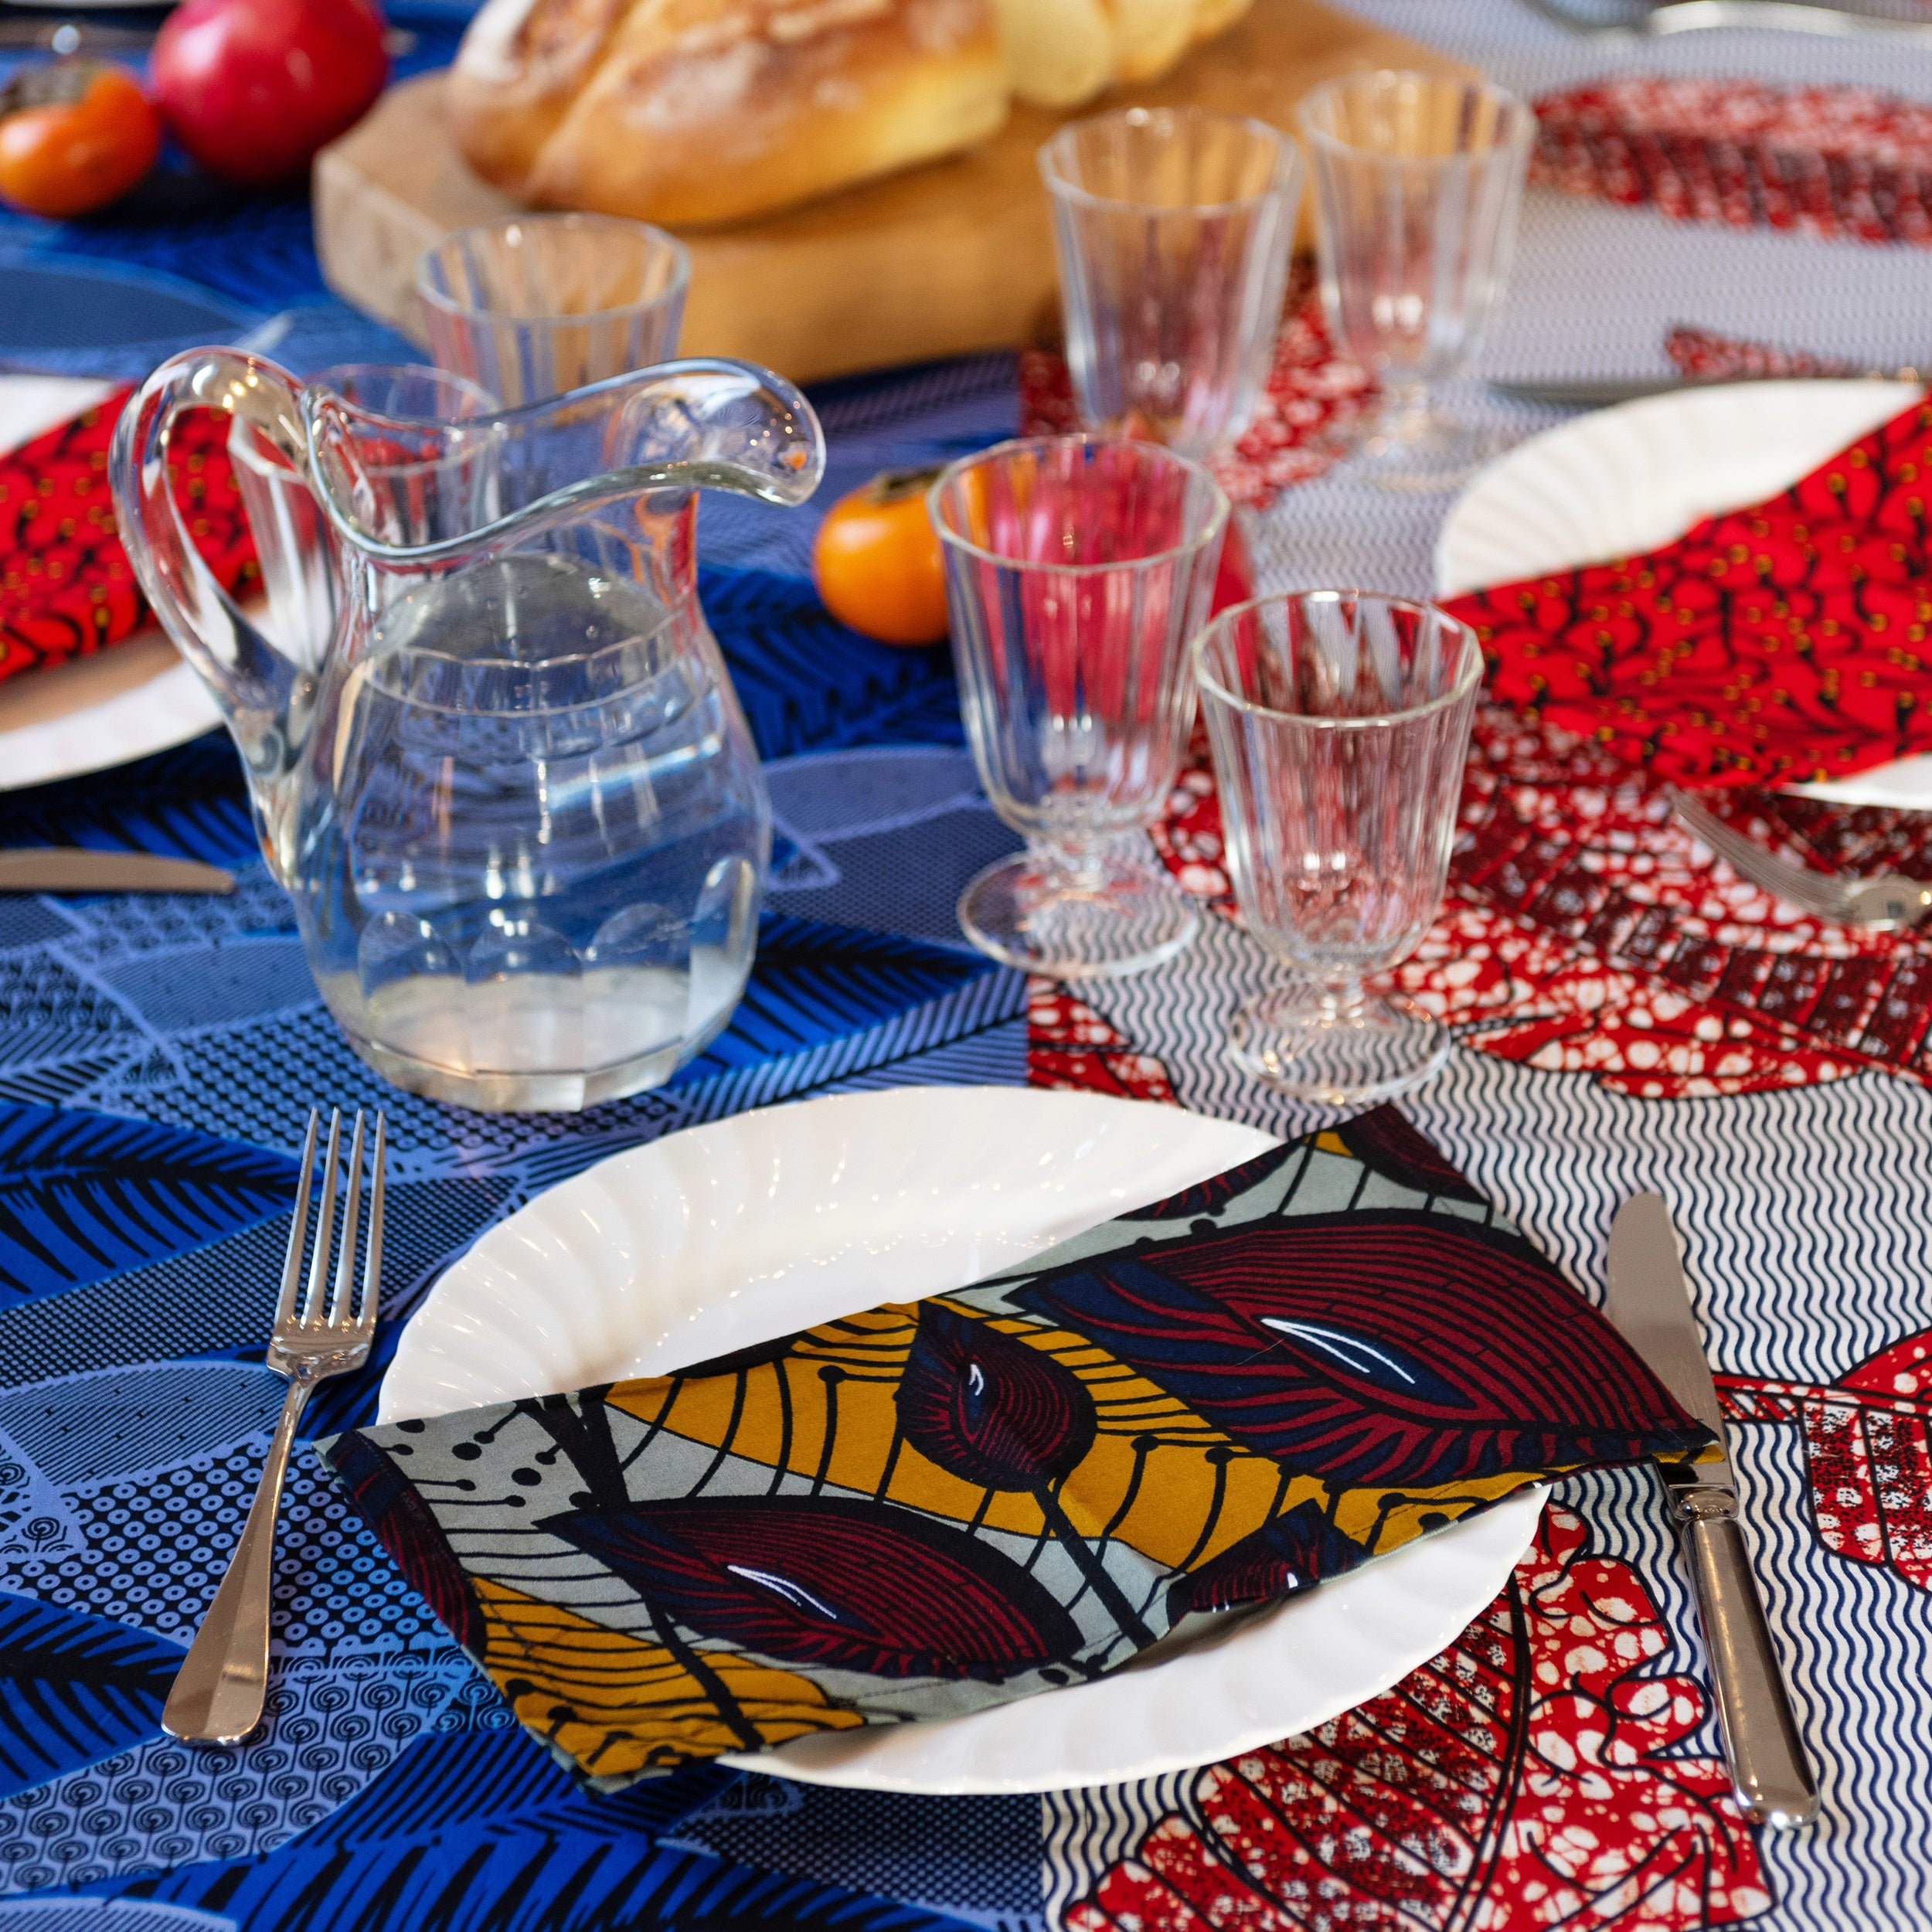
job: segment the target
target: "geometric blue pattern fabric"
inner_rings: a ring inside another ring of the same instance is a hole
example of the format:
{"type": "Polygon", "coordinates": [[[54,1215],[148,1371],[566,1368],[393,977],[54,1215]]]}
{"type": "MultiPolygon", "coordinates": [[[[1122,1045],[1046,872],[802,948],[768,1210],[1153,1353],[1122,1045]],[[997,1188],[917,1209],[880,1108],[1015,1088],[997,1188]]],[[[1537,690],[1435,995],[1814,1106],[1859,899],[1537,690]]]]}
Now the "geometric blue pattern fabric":
{"type": "MultiPolygon", "coordinates": [[[[541,1189],[621,1148],[767,1101],[880,1083],[1025,1080],[1024,981],[962,945],[950,909],[967,877],[1015,844],[972,784],[947,652],[879,646],[830,619],[811,594],[806,556],[815,518],[707,498],[701,517],[702,594],[771,776],[780,850],[751,987],[727,1032],[670,1087],[573,1117],[483,1116],[399,1094],[354,1059],[319,1004],[284,897],[261,867],[235,753],[221,733],[109,773],[0,796],[0,845],[63,843],[206,859],[238,872],[232,898],[0,897],[0,1932],[563,1932],[640,1926],[931,1932],[1038,1923],[1041,1862],[1037,1801],[834,1798],[772,1815],[773,1783],[705,1767],[613,1799],[581,1793],[526,1739],[304,1454],[294,1458],[280,1525],[268,1726],[243,1750],[192,1751],[158,1731],[159,1703],[234,1544],[282,1389],[261,1364],[302,1124],[311,1102],[384,1107],[393,1149],[383,1319],[369,1368],[318,1391],[304,1436],[367,1423],[399,1330],[451,1258],[541,1189]]],[[[413,353],[322,289],[303,199],[219,189],[172,163],[139,196],[82,225],[0,216],[0,253],[111,267],[137,308],[143,273],[185,280],[248,318],[291,310],[278,355],[294,367],[413,353]]],[[[822,389],[832,466],[821,504],[886,464],[936,461],[1012,433],[1015,405],[1011,359],[990,356],[822,389]]],[[[39,366],[133,374],[153,353],[134,340],[117,363],[109,316],[80,341],[45,341],[39,366]]],[[[447,60],[468,8],[412,0],[389,12],[417,41],[402,70],[447,60]]]]}
{"type": "MultiPolygon", "coordinates": [[[[971,872],[1013,845],[973,785],[944,655],[872,646],[824,617],[804,583],[740,563],[706,570],[705,597],[767,752],[781,852],[750,988],[726,1032],[671,1086],[575,1117],[484,1116],[398,1094],[355,1060],[318,1004],[284,899],[258,862],[233,751],[214,737],[107,775],[0,797],[0,841],[63,841],[219,859],[240,874],[233,898],[0,900],[0,1930],[161,1932],[669,1927],[873,1927],[896,1932],[1036,1925],[1041,1863],[1037,1801],[815,1797],[796,1830],[730,1792],[770,1783],[706,1768],[617,1799],[580,1794],[528,1742],[328,1484],[298,1454],[281,1518],[269,1726],[236,1753],[189,1751],[158,1732],[159,1702],[233,1546],[278,1406],[281,1384],[260,1366],[301,1124],[311,1100],[385,1107],[393,1148],[384,1318],[369,1369],[323,1386],[308,1411],[305,1436],[369,1423],[398,1331],[451,1257],[541,1189],[620,1148],[767,1100],[881,1082],[1025,1080],[1024,981],[961,944],[950,907],[971,872]]],[[[989,440],[1012,406],[970,365],[967,386],[989,440]]]]}

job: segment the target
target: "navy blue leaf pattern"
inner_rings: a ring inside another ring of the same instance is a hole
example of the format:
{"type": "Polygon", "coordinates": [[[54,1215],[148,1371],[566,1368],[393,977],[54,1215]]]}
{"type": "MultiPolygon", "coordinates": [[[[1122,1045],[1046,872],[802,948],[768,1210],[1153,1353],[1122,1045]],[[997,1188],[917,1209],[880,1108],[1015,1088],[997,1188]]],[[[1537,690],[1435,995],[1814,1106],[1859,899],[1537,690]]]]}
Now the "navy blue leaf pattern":
{"type": "Polygon", "coordinates": [[[726,1032],[681,1071],[675,1084],[685,1085],[727,1070],[757,1065],[832,1039],[859,1032],[955,991],[998,968],[975,954],[770,912],[761,920],[757,954],[746,995],[726,1032]]]}
{"type": "Polygon", "coordinates": [[[25,1297],[57,1292],[199,1247],[286,1210],[292,1202],[295,1163],[285,1155],[185,1129],[77,1111],[0,1104],[0,1292],[25,1297]]]}
{"type": "Polygon", "coordinates": [[[700,570],[700,600],[725,656],[759,750],[767,760],[843,744],[878,742],[878,726],[911,707],[941,712],[957,735],[957,698],[949,653],[944,645],[913,651],[876,643],[841,624],[822,607],[810,582],[760,570],[733,570],[712,566],[700,570]]]}
{"type": "Polygon", "coordinates": [[[240,1932],[362,1932],[389,1927],[432,1932],[970,1932],[966,1923],[947,1913],[866,1898],[833,1886],[736,1865],[662,1845],[606,1800],[581,1794],[573,1801],[519,1817],[349,1850],[304,1837],[257,1859],[191,1866],[175,1872],[128,1879],[87,1888],[96,1895],[154,1900],[219,1913],[240,1932]]]}
{"type": "MultiPolygon", "coordinates": [[[[451,1827],[538,1814],[559,1808],[573,1816],[581,1798],[577,1785],[548,1752],[518,1727],[426,1736],[410,1745],[373,1782],[305,1834],[303,1842],[311,1847],[360,1845],[389,1840],[429,1838],[451,1827]]],[[[641,1834],[662,1832],[733,1783],[739,1774],[706,1763],[599,1801],[596,1815],[617,1828],[641,1834]]]]}
{"type": "MultiPolygon", "coordinates": [[[[201,857],[243,873],[233,899],[0,900],[0,1376],[15,1457],[70,1503],[90,1552],[7,1573],[185,1634],[240,1526],[260,1440],[239,1375],[221,1368],[222,1403],[195,1389],[191,1363],[259,1359],[294,1169],[270,1147],[293,1148],[309,1099],[379,1097],[416,1177],[393,1177],[388,1315],[369,1369],[324,1387],[305,1434],[368,1424],[396,1330],[452,1252],[556,1174],[719,1103],[702,1091],[639,1096],[575,1124],[471,1116],[397,1096],[358,1066],[318,1008],[250,1008],[218,1020],[195,992],[217,947],[253,961],[294,934],[287,901],[265,879],[233,746],[222,732],[111,773],[0,795],[0,845],[69,844],[201,857]]],[[[158,1787],[147,1823],[117,1834],[97,1806],[61,1824],[66,1884],[0,1899],[0,1925],[73,1932],[600,1932],[760,1927],[777,1932],[964,1932],[945,1913],[866,1895],[896,1887],[860,1862],[791,1877],[662,1842],[726,1791],[767,1808],[785,1787],[705,1766],[613,1797],[584,1794],[471,1685],[437,1713],[425,1702],[449,1675],[396,1669],[423,1651],[425,1616],[372,1541],[297,1494],[285,1523],[277,1629],[305,1658],[320,1645],[365,1688],[332,1722],[357,1720],[400,1695],[430,1728],[398,1753],[335,1739],[322,1769],[306,1763],[268,1796],[267,1852],[219,1862],[206,1849],[135,1857],[114,1842],[175,1836],[211,1781],[158,1787]],[[292,1838],[275,1841],[321,1790],[338,1808],[292,1838]]],[[[861,1039],[867,1080],[1023,1080],[1024,1026],[996,971],[966,952],[856,928],[897,921],[855,891],[844,928],[774,919],[739,1022],[690,1076],[757,1082],[776,1059],[804,1054],[795,1092],[850,1075],[842,1043],[861,1039]]],[[[163,1638],[84,1613],[0,1595],[0,1761],[37,1870],[53,1834],[37,1824],[74,1792],[117,1790],[165,1744],[155,1723],[181,1651],[163,1638]]],[[[849,743],[961,743],[957,697],[944,649],[901,653],[856,637],[820,611],[798,575],[708,569],[703,590],[767,755],[849,743]]],[[[164,170],[134,204],[89,225],[90,253],[179,270],[265,308],[319,296],[303,198],[247,196],[164,170]]],[[[840,456],[855,480],[886,461],[908,405],[951,412],[934,451],[975,447],[1011,428],[1011,360],[1000,357],[828,391],[840,456]]],[[[297,312],[295,368],[366,359],[346,308],[318,301],[297,312]]],[[[419,39],[400,70],[447,60],[460,27],[416,0],[396,0],[389,13],[419,39]]],[[[246,1767],[262,1790],[264,1753],[301,1752],[311,1702],[295,1699],[246,1767]]],[[[1001,1814],[1016,1869],[1037,1851],[1001,1814]]],[[[46,1884],[16,1862],[0,1887],[46,1884]]]]}
{"type": "Polygon", "coordinates": [[[145,851],[233,866],[257,858],[258,849],[238,756],[226,732],[213,732],[191,743],[154,755],[117,771],[111,788],[94,774],[19,792],[0,791],[0,846],[63,844],[98,849],[145,851]]]}
{"type": "Polygon", "coordinates": [[[115,1753],[155,1733],[162,1704],[185,1653],[174,1645],[107,1619],[0,1593],[0,1798],[115,1753]]]}

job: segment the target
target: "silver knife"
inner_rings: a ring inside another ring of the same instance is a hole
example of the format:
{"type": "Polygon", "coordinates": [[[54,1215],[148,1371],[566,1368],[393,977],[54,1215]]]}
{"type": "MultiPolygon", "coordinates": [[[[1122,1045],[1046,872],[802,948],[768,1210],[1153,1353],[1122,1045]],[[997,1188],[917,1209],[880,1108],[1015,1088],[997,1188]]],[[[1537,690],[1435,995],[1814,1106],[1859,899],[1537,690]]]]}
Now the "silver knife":
{"type": "Polygon", "coordinates": [[[1911,366],[1832,372],[1800,376],[1743,375],[1700,379],[1671,374],[1651,377],[1570,379],[1496,379],[1486,385],[1493,393],[1507,400],[1541,406],[1583,408],[1607,406],[1659,395],[1763,381],[1855,380],[1889,380],[1906,383],[1923,383],[1925,373],[1911,366]]]}
{"type": "MultiPolygon", "coordinates": [[[[1801,1824],[1815,1817],[1819,1801],[1772,1646],[1739,1524],[1740,1508],[1728,1455],[1721,1461],[1658,1464],[1687,1564],[1716,1688],[1722,1733],[1736,1798],[1753,1820],[1768,1824],[1801,1824]]],[[[1646,1192],[1634,1196],[1618,1210],[1609,1236],[1607,1314],[1680,1405],[1726,1443],[1718,1396],[1696,1326],[1668,1206],[1660,1196],[1646,1192]]]]}
{"type": "Polygon", "coordinates": [[[1869,37],[1921,41],[1932,38],[1932,24],[1803,0],[1672,0],[1647,5],[1635,14],[1610,18],[1575,11],[1560,0],[1525,0],[1530,9],[1578,36],[1613,43],[1682,32],[1719,29],[1771,29],[1849,38],[1869,37]]]}
{"type": "Polygon", "coordinates": [[[231,873],[208,864],[147,854],[60,847],[0,849],[0,893],[192,893],[226,894],[234,891],[236,882],[231,873]]]}

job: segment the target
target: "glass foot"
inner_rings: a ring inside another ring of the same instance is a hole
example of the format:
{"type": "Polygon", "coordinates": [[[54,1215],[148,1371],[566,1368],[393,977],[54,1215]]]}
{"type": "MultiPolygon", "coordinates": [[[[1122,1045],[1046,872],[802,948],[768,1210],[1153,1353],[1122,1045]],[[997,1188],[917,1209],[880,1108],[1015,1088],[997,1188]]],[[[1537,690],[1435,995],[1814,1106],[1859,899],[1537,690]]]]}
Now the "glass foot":
{"type": "Polygon", "coordinates": [[[960,926],[974,946],[1004,964],[1052,978],[1072,980],[1117,978],[1148,970],[1177,956],[1199,931],[1199,913],[1162,869],[1134,860],[1104,855],[1078,871],[1063,870],[1030,851],[985,869],[968,885],[957,904],[960,926]]]}
{"type": "Polygon", "coordinates": [[[1416,494],[1436,493],[1457,487],[1508,447],[1508,439],[1498,430],[1469,424],[1434,410],[1423,415],[1389,415],[1373,423],[1349,452],[1347,474],[1383,488],[1416,494]]]}
{"type": "Polygon", "coordinates": [[[1335,1107],[1360,1107],[1391,1099],[1417,1086],[1444,1065],[1454,1042],[1448,1029],[1405,998],[1346,998],[1317,984],[1304,982],[1259,996],[1242,1005],[1229,1025],[1228,1052],[1233,1062],[1254,1080],[1298,1099],[1335,1107]]]}

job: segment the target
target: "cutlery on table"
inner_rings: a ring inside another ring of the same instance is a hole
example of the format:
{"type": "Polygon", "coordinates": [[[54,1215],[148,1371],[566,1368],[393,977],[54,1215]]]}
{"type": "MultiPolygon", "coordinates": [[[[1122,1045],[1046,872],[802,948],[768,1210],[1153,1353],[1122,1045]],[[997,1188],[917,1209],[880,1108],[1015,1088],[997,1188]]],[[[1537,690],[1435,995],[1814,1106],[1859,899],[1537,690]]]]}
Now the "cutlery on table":
{"type": "Polygon", "coordinates": [[[288,1248],[266,1365],[290,1383],[261,1479],[237,1548],[168,1696],[161,1720],[165,1731],[185,1742],[240,1743],[260,1720],[267,1692],[275,1522],[295,1431],[309,1396],[319,1381],[359,1369],[368,1358],[376,1328],[379,1284],[385,1182],[385,1121],[378,1112],[369,1166],[369,1206],[359,1303],[351,1306],[364,1158],[364,1119],[359,1109],[348,1161],[342,1238],[332,1291],[325,1304],[338,1171],[340,1111],[334,1110],[317,1209],[317,1231],[305,1295],[297,1302],[318,1131],[318,1113],[311,1111],[303,1149],[288,1248]]]}
{"type": "Polygon", "coordinates": [[[64,57],[85,51],[140,51],[152,47],[158,30],[69,19],[0,19],[0,50],[41,49],[64,57]]]}
{"type": "Polygon", "coordinates": [[[1665,794],[1679,821],[1743,877],[1799,910],[1838,923],[1881,929],[1913,924],[1932,908],[1932,885],[1896,874],[1882,874],[1862,879],[1842,878],[1807,869],[1779,858],[1729,825],[1692,796],[1668,787],[1665,794]]]}
{"type": "MultiPolygon", "coordinates": [[[[1657,1462],[1687,1564],[1716,1693],[1722,1733],[1736,1797],[1754,1821],[1774,1824],[1802,1823],[1816,1815],[1818,1794],[1777,1665],[1740,1526],[1740,1506],[1727,1451],[1723,1460],[1698,1463],[1657,1462]]],[[[1660,1196],[1648,1192],[1631,1196],[1617,1212],[1609,1235],[1606,1313],[1680,1405],[1726,1444],[1721,1409],[1693,1315],[1668,1206],[1660,1196]]]]}
{"type": "Polygon", "coordinates": [[[1910,366],[1890,368],[1823,371],[1797,375],[1747,374],[1706,377],[1663,375],[1653,377],[1568,379],[1497,379],[1486,384],[1492,392],[1506,400],[1543,406],[1585,408],[1602,407],[1657,396],[1761,381],[1885,380],[1923,384],[1927,373],[1910,366]]]}
{"type": "Polygon", "coordinates": [[[1770,29],[1848,38],[1868,37],[1918,41],[1932,40],[1932,24],[1800,0],[1672,0],[1647,7],[1634,15],[1611,18],[1575,11],[1559,0],[1525,0],[1532,11],[1579,36],[1607,40],[1655,38],[1679,32],[1723,29],[1770,29]]]}
{"type": "Polygon", "coordinates": [[[0,849],[0,893],[232,893],[236,880],[226,870],[201,862],[146,854],[63,847],[0,849]]]}

